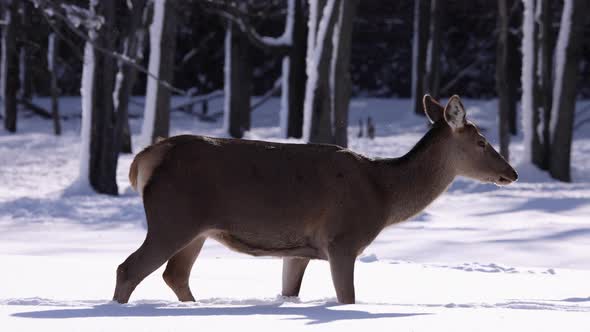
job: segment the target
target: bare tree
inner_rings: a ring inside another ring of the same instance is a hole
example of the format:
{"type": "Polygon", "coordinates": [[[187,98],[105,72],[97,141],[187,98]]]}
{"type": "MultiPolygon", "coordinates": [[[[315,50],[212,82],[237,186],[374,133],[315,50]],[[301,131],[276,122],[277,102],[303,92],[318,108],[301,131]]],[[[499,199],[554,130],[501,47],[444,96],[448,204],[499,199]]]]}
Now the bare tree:
{"type": "Polygon", "coordinates": [[[48,65],[48,69],[50,76],[51,109],[51,114],[53,122],[54,134],[57,135],[61,135],[61,123],[59,113],[59,90],[57,82],[56,64],[56,60],[58,52],[59,46],[59,41],[56,37],[55,33],[50,33],[48,39],[47,59],[48,65]]]}
{"type": "Polygon", "coordinates": [[[18,3],[15,1],[7,1],[3,3],[3,9],[4,13],[3,18],[5,24],[2,30],[2,42],[1,95],[3,103],[4,117],[4,128],[10,132],[15,132],[17,127],[17,93],[20,87],[19,74],[19,50],[17,42],[17,35],[20,30],[20,18],[18,12],[18,3]]]}
{"type": "Polygon", "coordinates": [[[304,4],[305,0],[287,0],[292,2],[292,7],[293,13],[287,15],[292,15],[291,46],[288,55],[284,57],[282,74],[283,78],[281,97],[285,99],[282,103],[281,116],[281,130],[284,137],[290,137],[301,138],[302,134],[303,118],[303,111],[305,95],[305,83],[307,78],[305,73],[307,24],[306,24],[304,12],[304,4]]]}
{"type": "Polygon", "coordinates": [[[496,63],[496,88],[498,93],[499,115],[499,127],[500,149],[500,154],[507,160],[509,160],[510,127],[509,120],[509,110],[510,96],[509,88],[506,83],[509,70],[511,70],[508,66],[508,53],[509,17],[507,5],[507,0],[498,0],[498,35],[496,63]]]}
{"type": "MultiPolygon", "coordinates": [[[[90,185],[98,192],[117,196],[118,190],[116,179],[116,171],[119,148],[116,144],[115,122],[116,120],[113,102],[113,92],[116,66],[115,59],[93,49],[94,55],[94,69],[91,96],[91,125],[89,167],[89,177],[90,185]]],[[[96,14],[104,17],[104,23],[96,32],[95,43],[101,47],[111,50],[115,49],[115,15],[116,0],[102,0],[95,7],[96,14]]]]}
{"type": "Polygon", "coordinates": [[[250,129],[250,109],[251,87],[251,80],[252,72],[249,49],[250,45],[248,40],[244,33],[238,29],[234,28],[234,24],[228,22],[225,45],[225,92],[226,103],[225,107],[224,124],[224,131],[233,137],[239,138],[243,137],[244,132],[250,129]]]}
{"type": "MultiPolygon", "coordinates": [[[[158,0],[154,2],[154,13],[150,29],[150,56],[149,71],[161,79],[166,81],[171,82],[173,77],[174,59],[176,45],[176,16],[173,0],[158,0]]],[[[161,86],[155,78],[149,77],[146,95],[146,99],[143,124],[142,129],[142,145],[149,145],[156,141],[156,137],[168,137],[169,133],[170,111],[170,103],[171,91],[161,86]]]]}
{"type": "Polygon", "coordinates": [[[358,2],[357,0],[346,0],[339,3],[338,15],[333,40],[333,52],[330,77],[330,83],[332,94],[332,113],[333,139],[333,143],[342,146],[346,147],[348,140],[347,138],[349,102],[351,93],[351,80],[349,71],[352,35],[353,20],[358,2]]]}
{"type": "MultiPolygon", "coordinates": [[[[122,61],[118,61],[118,73],[117,73],[114,99],[117,116],[117,132],[121,134],[121,152],[126,153],[132,153],[131,136],[128,115],[128,108],[130,96],[137,77],[137,69],[122,61]]],[[[129,20],[127,25],[123,27],[122,45],[123,53],[130,59],[135,61],[143,58],[143,50],[147,10],[147,0],[133,0],[127,3],[131,4],[129,20]]]]}
{"type": "Polygon", "coordinates": [[[422,98],[426,89],[425,88],[424,76],[426,65],[426,57],[429,33],[430,0],[414,0],[414,14],[412,56],[412,96],[414,113],[424,116],[425,114],[423,109],[422,98]]]}
{"type": "Polygon", "coordinates": [[[550,128],[552,133],[550,171],[551,176],[562,181],[571,182],[570,166],[571,148],[576,100],[577,69],[582,50],[582,40],[584,33],[584,24],[587,19],[588,4],[586,0],[565,0],[556,49],[555,61],[556,65],[551,121],[550,128]]]}
{"type": "Polygon", "coordinates": [[[338,14],[339,7],[336,0],[329,0],[325,1],[310,1],[310,8],[307,50],[307,70],[308,78],[306,88],[306,97],[304,107],[304,139],[309,142],[318,143],[333,143],[333,130],[331,121],[332,101],[329,84],[330,64],[330,58],[332,54],[332,44],[330,40],[338,14]]]}
{"type": "Polygon", "coordinates": [[[429,38],[427,47],[426,62],[426,70],[424,82],[426,92],[432,95],[437,100],[440,96],[440,63],[441,41],[441,19],[442,13],[441,0],[431,0],[430,8],[429,29],[429,38]]]}

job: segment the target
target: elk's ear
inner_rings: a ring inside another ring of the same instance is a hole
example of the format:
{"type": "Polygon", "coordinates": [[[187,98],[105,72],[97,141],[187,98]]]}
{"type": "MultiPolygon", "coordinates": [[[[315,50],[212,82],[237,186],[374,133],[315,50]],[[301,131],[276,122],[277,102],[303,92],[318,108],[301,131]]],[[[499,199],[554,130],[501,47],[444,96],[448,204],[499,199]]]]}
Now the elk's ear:
{"type": "Polygon", "coordinates": [[[434,123],[443,118],[443,114],[444,110],[443,106],[441,105],[428,94],[426,94],[423,98],[423,104],[425,113],[431,123],[434,123]]]}
{"type": "Polygon", "coordinates": [[[444,116],[445,120],[453,130],[460,129],[465,125],[466,121],[466,113],[463,105],[458,95],[453,95],[449,100],[444,110],[444,116]]]}

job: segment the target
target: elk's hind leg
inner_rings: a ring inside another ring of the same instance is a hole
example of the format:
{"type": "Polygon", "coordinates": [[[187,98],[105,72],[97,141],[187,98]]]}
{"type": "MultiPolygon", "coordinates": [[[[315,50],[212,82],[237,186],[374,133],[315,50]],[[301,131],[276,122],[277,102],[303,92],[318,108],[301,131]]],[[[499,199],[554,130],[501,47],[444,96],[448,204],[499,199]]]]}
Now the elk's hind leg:
{"type": "Polygon", "coordinates": [[[146,277],[162,265],[173,255],[182,248],[186,246],[193,238],[182,236],[178,236],[173,239],[164,237],[159,234],[155,236],[149,231],[143,244],[132,254],[117,268],[116,284],[115,293],[112,299],[120,303],[127,303],[131,294],[138,284],[146,277]]]}
{"type": "Polygon", "coordinates": [[[303,276],[310,259],[308,258],[303,258],[285,257],[283,259],[282,282],[282,296],[298,296],[300,289],[303,276]]]}
{"type": "Polygon", "coordinates": [[[179,301],[195,301],[189,286],[189,276],[194,263],[206,239],[204,236],[198,236],[190,243],[171,257],[163,274],[163,278],[166,283],[174,292],[178,298],[179,301]]]}

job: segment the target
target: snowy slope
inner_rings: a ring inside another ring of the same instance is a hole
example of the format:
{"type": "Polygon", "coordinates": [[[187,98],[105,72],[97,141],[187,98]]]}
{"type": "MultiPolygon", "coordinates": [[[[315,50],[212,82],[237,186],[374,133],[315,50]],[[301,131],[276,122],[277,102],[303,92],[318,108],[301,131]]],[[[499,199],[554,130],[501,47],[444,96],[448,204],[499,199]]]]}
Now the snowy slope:
{"type": "MultiPolygon", "coordinates": [[[[194,268],[191,283],[197,302],[193,304],[179,304],[161,279],[162,268],[150,276],[138,287],[127,306],[111,303],[115,267],[140,244],[145,234],[143,210],[139,196],[131,191],[126,176],[132,156],[121,156],[118,175],[121,197],[62,193],[77,178],[80,122],[78,117],[64,122],[64,136],[57,138],[51,134],[50,122],[22,114],[17,135],[0,132],[0,330],[5,331],[101,331],[105,330],[178,331],[246,328],[250,330],[346,330],[353,329],[411,331],[530,331],[586,331],[590,325],[590,141],[590,128],[577,132],[573,149],[573,185],[555,182],[521,162],[521,136],[511,147],[522,180],[504,189],[459,178],[447,193],[415,219],[384,231],[358,261],[356,271],[357,305],[337,306],[327,263],[312,261],[304,279],[300,299],[279,298],[281,260],[250,257],[234,253],[208,240],[194,268]]],[[[351,124],[357,124],[359,118],[371,115],[376,124],[376,140],[356,139],[357,127],[350,128],[351,148],[371,156],[397,156],[406,152],[426,131],[424,120],[411,114],[409,100],[357,99],[352,102],[351,124]]],[[[278,140],[278,98],[254,113],[253,130],[247,134],[249,138],[278,140]]],[[[490,142],[496,142],[496,102],[465,100],[469,117],[485,129],[490,142]]],[[[173,133],[222,134],[221,124],[204,124],[187,115],[173,114],[173,133]]],[[[80,114],[79,98],[62,98],[64,114],[80,114]]],[[[141,118],[132,119],[132,132],[139,133],[141,118]]],[[[142,106],[130,109],[131,114],[141,113],[142,106]]]]}

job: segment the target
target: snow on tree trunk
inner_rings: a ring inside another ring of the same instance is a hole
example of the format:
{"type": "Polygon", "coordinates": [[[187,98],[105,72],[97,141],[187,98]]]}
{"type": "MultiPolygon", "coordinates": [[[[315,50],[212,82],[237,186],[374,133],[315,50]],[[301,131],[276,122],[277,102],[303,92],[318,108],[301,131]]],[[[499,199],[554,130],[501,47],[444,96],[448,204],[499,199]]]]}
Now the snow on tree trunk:
{"type": "Polygon", "coordinates": [[[280,133],[281,137],[288,137],[289,111],[289,82],[290,56],[284,56],[282,62],[282,77],[281,88],[280,113],[279,121],[280,129],[280,133]]]}
{"type": "Polygon", "coordinates": [[[332,46],[327,37],[331,34],[335,23],[335,18],[334,11],[336,0],[328,0],[324,6],[322,15],[319,23],[311,22],[320,19],[317,15],[318,5],[317,1],[310,0],[309,30],[308,34],[313,34],[317,25],[317,36],[308,38],[307,77],[308,75],[304,105],[304,114],[303,137],[306,142],[332,142],[332,133],[330,117],[331,103],[328,78],[330,66],[329,60],[331,53],[330,51],[332,46]]]}
{"type": "Polygon", "coordinates": [[[522,119],[524,155],[524,159],[527,163],[532,161],[533,119],[533,113],[535,110],[534,100],[536,51],[535,53],[535,24],[534,20],[535,6],[535,0],[523,0],[524,7],[523,30],[522,52],[523,54],[521,83],[522,81],[522,99],[521,103],[522,111],[522,119]]]}
{"type": "Polygon", "coordinates": [[[94,50],[91,44],[87,42],[84,49],[84,54],[81,87],[80,91],[82,108],[81,127],[80,163],[79,177],[77,182],[80,187],[79,189],[90,187],[89,177],[90,169],[90,149],[92,116],[93,90],[95,66],[94,59],[94,50]]]}
{"type": "MultiPolygon", "coordinates": [[[[164,24],[166,5],[166,0],[153,0],[153,18],[149,29],[150,39],[150,52],[148,68],[149,72],[158,76],[160,71],[160,64],[162,33],[164,28],[164,24]]],[[[140,141],[140,145],[144,147],[152,144],[154,139],[154,128],[156,124],[157,99],[159,84],[157,80],[152,77],[148,77],[148,80],[146,92],[144,113],[140,141]]]]}
{"type": "Polygon", "coordinates": [[[232,45],[231,41],[232,37],[232,23],[228,22],[228,26],[226,32],[224,43],[224,109],[223,128],[223,132],[229,136],[230,119],[230,115],[231,87],[231,49],[232,45]]]}
{"type": "Polygon", "coordinates": [[[552,94],[553,98],[550,126],[550,136],[554,137],[559,114],[561,99],[561,95],[563,87],[563,81],[565,73],[566,59],[566,54],[570,37],[573,12],[573,0],[565,0],[563,9],[558,37],[555,52],[555,70],[553,92],[552,94]]]}
{"type": "Polygon", "coordinates": [[[552,98],[552,88],[551,75],[553,60],[553,45],[551,45],[551,10],[549,0],[537,0],[537,4],[535,16],[536,26],[536,35],[537,61],[536,76],[537,82],[536,86],[535,111],[533,115],[532,162],[540,168],[545,170],[549,168],[550,142],[549,127],[552,98]]]}

